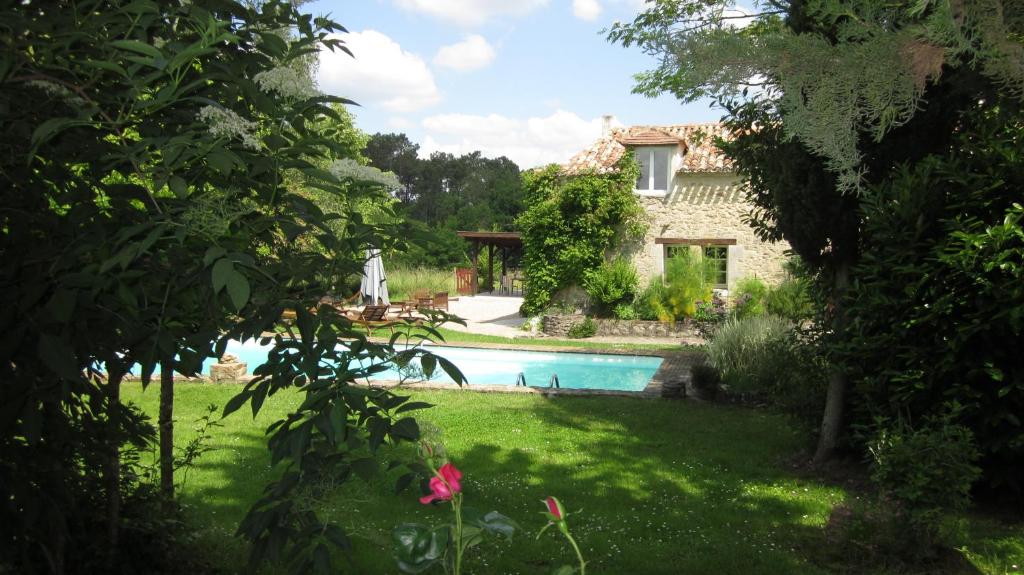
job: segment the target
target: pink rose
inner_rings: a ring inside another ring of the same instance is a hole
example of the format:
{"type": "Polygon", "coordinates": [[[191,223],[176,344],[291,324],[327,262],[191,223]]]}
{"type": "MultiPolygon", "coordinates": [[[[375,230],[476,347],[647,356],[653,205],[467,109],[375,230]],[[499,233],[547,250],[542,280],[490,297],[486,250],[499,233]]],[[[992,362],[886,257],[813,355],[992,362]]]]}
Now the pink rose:
{"type": "Polygon", "coordinates": [[[552,496],[548,496],[544,501],[547,507],[549,513],[553,521],[563,521],[565,515],[563,506],[558,499],[552,496]]]}
{"type": "Polygon", "coordinates": [[[448,501],[452,499],[453,494],[461,492],[461,487],[460,480],[462,476],[461,472],[450,463],[446,463],[438,471],[437,475],[429,480],[429,486],[431,493],[420,498],[421,504],[430,504],[436,501],[448,501]]]}

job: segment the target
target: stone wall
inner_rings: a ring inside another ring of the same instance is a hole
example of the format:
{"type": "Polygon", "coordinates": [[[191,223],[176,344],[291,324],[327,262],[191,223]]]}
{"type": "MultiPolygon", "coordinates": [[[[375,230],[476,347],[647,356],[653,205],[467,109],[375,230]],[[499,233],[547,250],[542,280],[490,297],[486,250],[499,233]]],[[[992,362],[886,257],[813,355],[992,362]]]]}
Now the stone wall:
{"type": "MultiPolygon", "coordinates": [[[[593,319],[597,328],[596,335],[601,336],[667,337],[693,338],[698,336],[697,332],[690,322],[676,322],[672,323],[655,321],[604,319],[593,319]]],[[[547,315],[542,317],[542,330],[545,334],[558,337],[565,337],[572,326],[584,321],[585,315],[547,315]]]]}
{"type": "Polygon", "coordinates": [[[729,287],[733,288],[738,280],[747,276],[756,276],[772,286],[786,278],[782,265],[785,259],[784,252],[789,246],[784,242],[772,244],[761,241],[741,218],[750,211],[751,206],[744,201],[744,195],[734,174],[681,173],[674,176],[672,189],[665,197],[641,196],[640,200],[646,211],[648,228],[643,238],[626,241],[612,256],[622,255],[632,260],[643,283],[648,283],[651,277],[660,277],[664,272],[665,245],[655,243],[656,238],[709,239],[724,239],[735,240],[735,245],[729,247],[729,287]]]}

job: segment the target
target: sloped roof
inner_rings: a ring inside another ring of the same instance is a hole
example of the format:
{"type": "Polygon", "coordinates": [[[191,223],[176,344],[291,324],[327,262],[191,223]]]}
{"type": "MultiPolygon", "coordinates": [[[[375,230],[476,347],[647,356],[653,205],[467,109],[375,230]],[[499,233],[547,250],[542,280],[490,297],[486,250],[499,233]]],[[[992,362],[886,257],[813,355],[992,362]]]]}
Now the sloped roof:
{"type": "Polygon", "coordinates": [[[613,129],[586,149],[578,153],[562,166],[563,173],[571,175],[585,172],[610,173],[629,146],[655,146],[678,145],[683,147],[683,163],[677,172],[710,173],[727,173],[733,171],[732,163],[714,143],[715,136],[728,138],[728,132],[721,123],[683,124],[659,126],[633,126],[613,129]]]}

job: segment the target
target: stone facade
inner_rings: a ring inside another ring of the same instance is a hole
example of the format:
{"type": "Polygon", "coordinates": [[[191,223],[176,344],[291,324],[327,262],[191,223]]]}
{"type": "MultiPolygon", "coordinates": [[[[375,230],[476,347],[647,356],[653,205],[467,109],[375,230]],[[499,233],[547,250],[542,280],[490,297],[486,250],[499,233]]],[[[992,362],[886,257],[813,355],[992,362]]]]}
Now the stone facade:
{"type": "Polygon", "coordinates": [[[667,179],[654,178],[652,162],[647,160],[649,183],[637,192],[646,211],[648,227],[644,237],[627,241],[607,255],[611,257],[624,256],[632,261],[645,285],[653,278],[663,276],[668,245],[718,245],[727,247],[727,287],[732,288],[744,277],[755,276],[769,284],[777,284],[786,277],[782,266],[787,243],[770,244],[761,241],[742,219],[752,208],[746,201],[732,162],[715,144],[716,138],[730,139],[729,131],[720,123],[649,126],[612,127],[613,118],[609,115],[605,120],[605,133],[589,147],[572,157],[563,167],[563,173],[570,175],[582,173],[607,173],[615,170],[618,160],[632,150],[638,159],[660,157],[668,160],[657,168],[667,170],[667,179]],[[665,184],[666,190],[657,189],[665,184]]]}
{"type": "Polygon", "coordinates": [[[666,244],[657,243],[658,239],[706,240],[711,239],[728,240],[735,243],[728,246],[728,287],[733,288],[738,280],[747,276],[756,276],[771,285],[781,282],[786,276],[782,266],[788,244],[781,242],[773,244],[761,241],[741,218],[752,208],[745,200],[736,175],[716,173],[676,173],[671,190],[665,196],[641,196],[640,200],[646,211],[647,229],[644,237],[627,241],[611,256],[625,256],[633,262],[643,284],[663,274],[666,255],[666,244]]]}

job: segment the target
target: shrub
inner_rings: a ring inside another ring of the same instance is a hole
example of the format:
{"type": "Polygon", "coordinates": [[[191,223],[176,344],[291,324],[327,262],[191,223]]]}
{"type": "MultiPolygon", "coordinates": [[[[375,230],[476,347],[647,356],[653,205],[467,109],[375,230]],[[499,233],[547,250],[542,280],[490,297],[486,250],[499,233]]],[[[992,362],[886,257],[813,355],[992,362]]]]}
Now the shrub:
{"type": "Polygon", "coordinates": [[[766,312],[783,317],[795,322],[799,322],[811,318],[814,312],[813,303],[808,292],[808,287],[804,279],[798,278],[790,278],[778,285],[769,289],[764,299],[764,308],[766,312]]]}
{"type": "Polygon", "coordinates": [[[651,321],[655,321],[659,319],[658,315],[653,302],[661,301],[665,296],[666,289],[664,283],[655,277],[646,288],[635,299],[633,306],[639,319],[651,321]]]}
{"type": "Polygon", "coordinates": [[[583,286],[590,298],[590,303],[593,311],[601,317],[608,317],[618,305],[632,302],[636,295],[639,281],[635,268],[629,261],[623,258],[618,258],[610,262],[603,262],[599,267],[584,274],[583,286]]]}
{"type": "Polygon", "coordinates": [[[771,358],[772,352],[777,348],[776,344],[788,337],[794,327],[788,320],[772,315],[762,315],[743,318],[735,317],[729,319],[719,328],[707,346],[708,362],[720,372],[723,382],[735,391],[746,392],[758,392],[767,391],[775,380],[775,363],[771,358]]]}
{"type": "Polygon", "coordinates": [[[717,395],[721,381],[721,377],[717,369],[706,363],[698,363],[691,366],[691,380],[693,388],[699,399],[713,400],[717,395]]]}
{"type": "Polygon", "coordinates": [[[981,470],[974,464],[980,457],[972,432],[964,426],[952,423],[952,417],[927,420],[922,427],[915,429],[902,420],[891,423],[880,419],[876,424],[878,431],[869,445],[873,465],[872,480],[878,485],[884,502],[894,505],[895,509],[901,559],[913,564],[933,557],[942,538],[943,519],[945,511],[961,511],[969,505],[971,485],[980,478],[981,470]]]}
{"type": "Polygon", "coordinates": [[[634,304],[628,303],[621,303],[616,305],[613,311],[613,314],[616,319],[625,320],[636,320],[639,316],[634,304]]]}
{"type": "Polygon", "coordinates": [[[800,429],[813,437],[819,431],[827,393],[829,366],[816,341],[798,328],[793,328],[785,336],[768,342],[760,370],[763,374],[762,378],[766,383],[766,399],[771,406],[790,417],[800,429]]]}
{"type": "Polygon", "coordinates": [[[764,282],[756,277],[750,276],[742,279],[738,282],[734,292],[734,312],[736,316],[741,318],[764,314],[766,310],[765,307],[765,300],[768,293],[768,288],[764,282]]]}
{"type": "Polygon", "coordinates": [[[714,275],[708,271],[711,264],[683,249],[676,255],[666,260],[664,284],[657,279],[653,279],[645,294],[646,299],[645,303],[656,319],[667,322],[678,321],[688,317],[694,317],[697,301],[709,301],[712,296],[712,284],[709,279],[714,275]]]}
{"type": "Polygon", "coordinates": [[[725,301],[715,293],[711,300],[706,302],[702,301],[696,303],[696,312],[693,319],[699,334],[706,340],[711,338],[717,330],[728,317],[725,301]]]}
{"type": "Polygon", "coordinates": [[[530,170],[521,174],[527,209],[515,221],[521,231],[524,250],[523,268],[526,275],[526,287],[522,310],[525,315],[534,315],[544,309],[559,290],[583,282],[586,273],[599,267],[604,260],[604,253],[626,235],[642,235],[643,210],[633,190],[640,169],[630,153],[620,159],[615,172],[604,174],[589,173],[572,176],[564,176],[556,164],[540,170],[530,170]]]}
{"type": "Polygon", "coordinates": [[[595,336],[597,329],[596,323],[591,318],[587,317],[580,322],[572,326],[567,333],[567,337],[574,339],[585,338],[595,336]]]}

